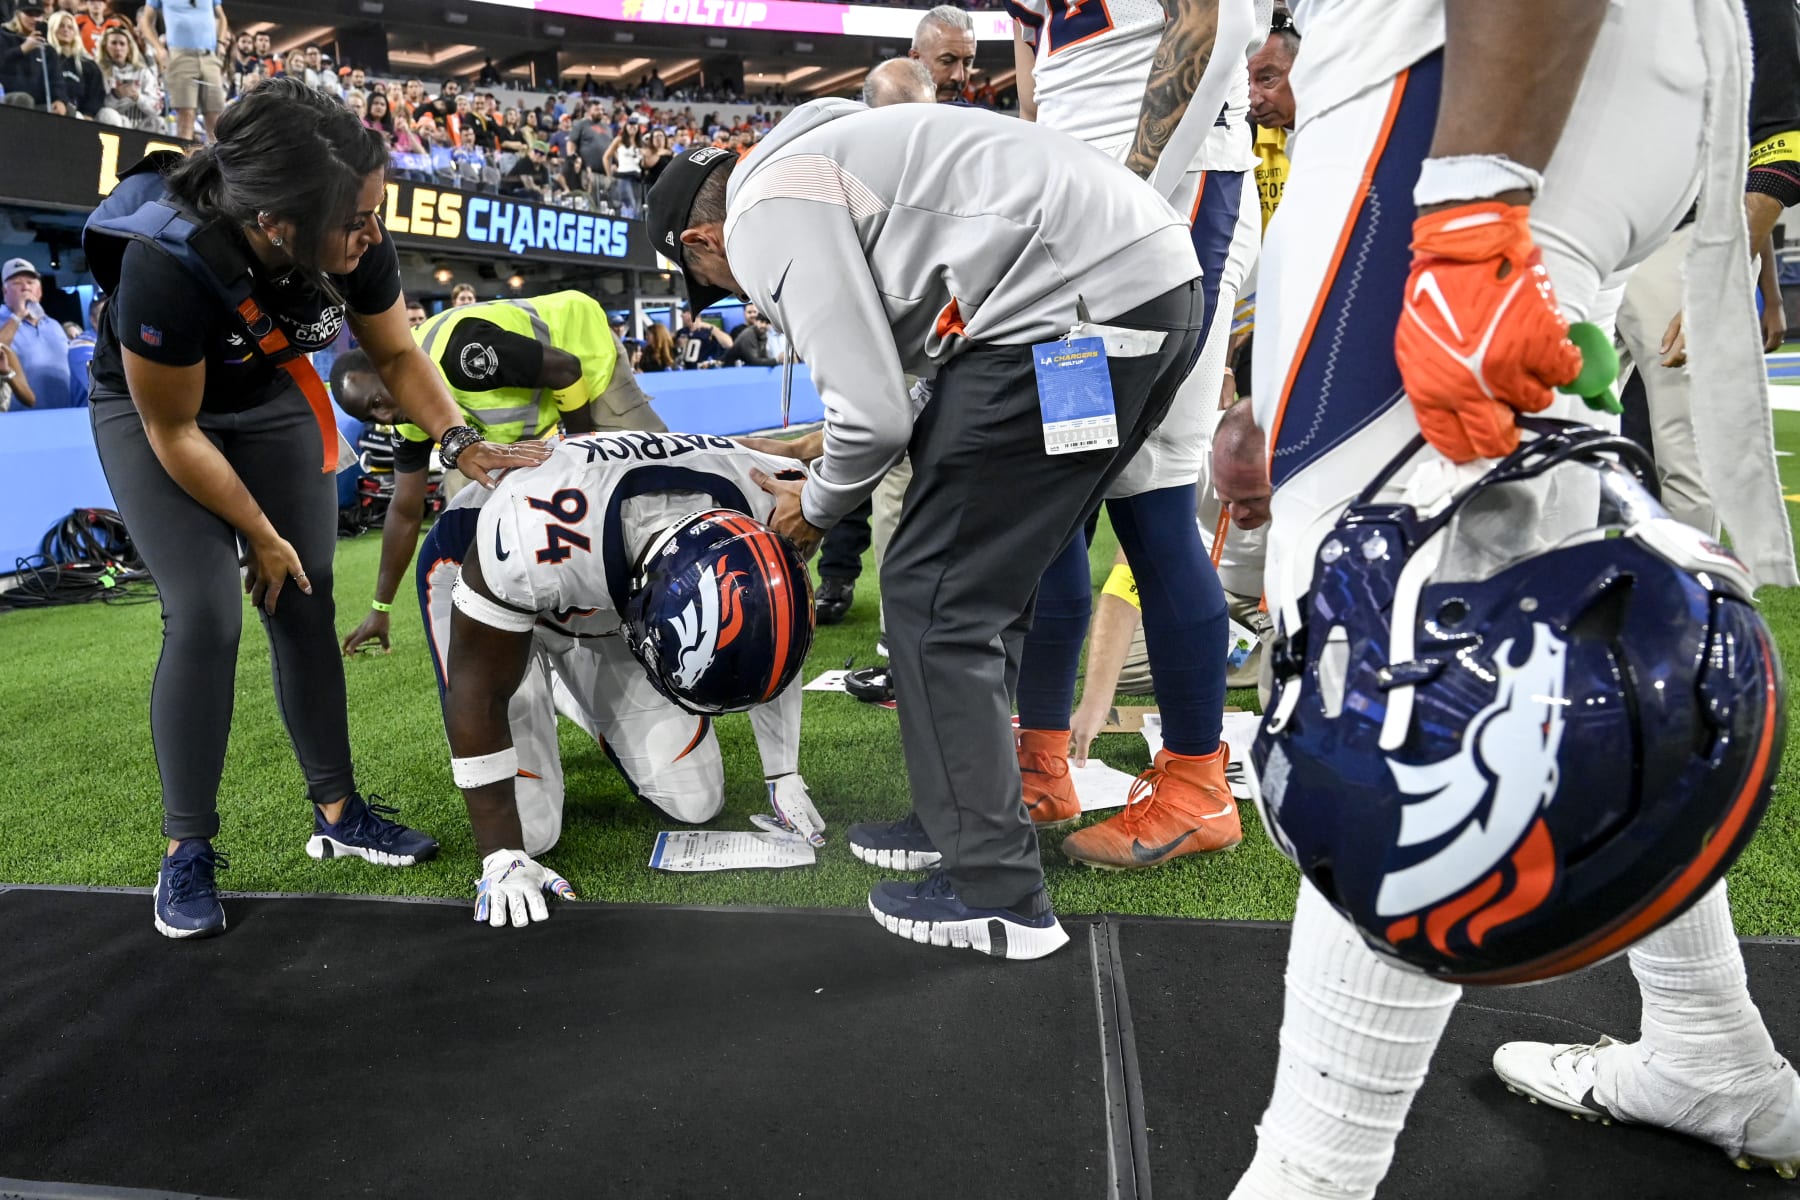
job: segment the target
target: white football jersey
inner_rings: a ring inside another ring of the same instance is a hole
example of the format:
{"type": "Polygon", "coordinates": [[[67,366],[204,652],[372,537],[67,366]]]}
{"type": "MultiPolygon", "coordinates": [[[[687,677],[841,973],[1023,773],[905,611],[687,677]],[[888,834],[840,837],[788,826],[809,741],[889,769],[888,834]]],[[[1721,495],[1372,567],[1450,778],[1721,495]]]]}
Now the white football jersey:
{"type": "Polygon", "coordinates": [[[1445,45],[1444,0],[1293,0],[1292,11],[1295,28],[1303,40],[1289,81],[1296,100],[1296,133],[1311,119],[1386,81],[1445,45]]]}
{"type": "MultiPolygon", "coordinates": [[[[1123,159],[1136,133],[1154,54],[1167,20],[1160,0],[1008,0],[1007,7],[1036,49],[1033,83],[1038,123],[1059,130],[1123,159]]],[[[1246,170],[1254,164],[1247,125],[1248,75],[1244,70],[1233,77],[1219,121],[1196,156],[1191,169],[1246,170]]]]}
{"type": "Polygon", "coordinates": [[[759,454],[723,437],[690,434],[629,432],[585,435],[561,441],[546,463],[510,473],[484,502],[471,555],[479,558],[482,576],[492,594],[505,605],[578,639],[616,633],[636,559],[647,543],[682,516],[707,508],[729,508],[766,522],[776,501],[750,478],[756,468],[771,475],[802,470],[798,461],[759,454]]]}

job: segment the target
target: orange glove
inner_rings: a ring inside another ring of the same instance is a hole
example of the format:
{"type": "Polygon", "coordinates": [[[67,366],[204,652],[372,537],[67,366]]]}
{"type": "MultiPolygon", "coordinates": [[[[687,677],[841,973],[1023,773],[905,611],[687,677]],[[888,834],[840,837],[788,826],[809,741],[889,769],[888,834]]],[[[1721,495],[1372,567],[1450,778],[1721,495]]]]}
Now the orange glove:
{"type": "Polygon", "coordinates": [[[1509,454],[1519,443],[1514,411],[1536,413],[1551,404],[1551,386],[1572,382],[1583,365],[1528,227],[1529,208],[1486,201],[1460,205],[1418,218],[1414,224],[1413,259],[1395,342],[1396,359],[1422,433],[1435,448],[1456,463],[1509,454]]]}

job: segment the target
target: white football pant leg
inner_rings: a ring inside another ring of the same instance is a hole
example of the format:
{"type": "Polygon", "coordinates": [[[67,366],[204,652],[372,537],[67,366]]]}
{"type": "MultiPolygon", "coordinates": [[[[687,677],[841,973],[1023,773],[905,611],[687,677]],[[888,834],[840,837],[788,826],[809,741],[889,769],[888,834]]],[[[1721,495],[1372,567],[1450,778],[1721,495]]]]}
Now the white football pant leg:
{"type": "Polygon", "coordinates": [[[1372,1195],[1388,1168],[1397,1136],[1462,989],[1390,966],[1367,947],[1351,925],[1307,882],[1302,883],[1292,931],[1274,1096],[1257,1129],[1258,1145],[1254,1161],[1232,1194],[1233,1200],[1361,1200],[1372,1195]]]}
{"type": "Polygon", "coordinates": [[[722,758],[710,721],[682,710],[658,693],[620,638],[604,638],[585,643],[560,659],[557,671],[582,709],[591,716],[594,729],[636,793],[676,821],[693,824],[709,821],[721,811],[724,798],[722,758]]]}

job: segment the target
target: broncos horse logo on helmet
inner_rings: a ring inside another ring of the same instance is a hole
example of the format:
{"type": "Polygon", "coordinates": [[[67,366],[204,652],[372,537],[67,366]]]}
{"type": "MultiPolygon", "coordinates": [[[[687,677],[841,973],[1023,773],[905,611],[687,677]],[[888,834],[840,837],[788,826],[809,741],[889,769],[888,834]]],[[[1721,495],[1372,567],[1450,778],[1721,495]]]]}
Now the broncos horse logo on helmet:
{"type": "Polygon", "coordinates": [[[1783,681],[1770,634],[1751,602],[1749,573],[1728,552],[1666,514],[1644,485],[1653,468],[1635,443],[1585,426],[1527,418],[1519,423],[1536,436],[1439,507],[1427,511],[1375,499],[1424,446],[1415,439],[1344,512],[1320,545],[1309,591],[1288,613],[1271,657],[1276,689],[1252,753],[1261,783],[1260,808],[1273,839],[1375,950],[1402,965],[1459,983],[1517,984],[1572,971],[1616,953],[1680,914],[1722,876],[1752,836],[1770,793],[1785,734],[1783,681]],[[1509,486],[1529,484],[1540,497],[1554,482],[1600,517],[1549,546],[1496,565],[1451,567],[1490,550],[1458,518],[1518,520],[1509,486]]]}
{"type": "Polygon", "coordinates": [[[791,547],[765,525],[740,512],[716,508],[684,517],[649,547],[635,573],[622,617],[628,644],[660,692],[685,710],[701,715],[741,711],[773,699],[798,675],[813,638],[811,585],[805,568],[791,547]]]}

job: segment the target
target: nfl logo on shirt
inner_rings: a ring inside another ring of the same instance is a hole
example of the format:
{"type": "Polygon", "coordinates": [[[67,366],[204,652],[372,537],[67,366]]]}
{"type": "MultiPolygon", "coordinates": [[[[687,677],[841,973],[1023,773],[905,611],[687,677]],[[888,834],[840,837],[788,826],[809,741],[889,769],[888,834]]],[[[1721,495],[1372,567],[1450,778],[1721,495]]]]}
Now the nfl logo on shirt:
{"type": "Polygon", "coordinates": [[[140,337],[144,344],[151,346],[160,346],[164,337],[161,330],[144,323],[140,328],[140,337]]]}

